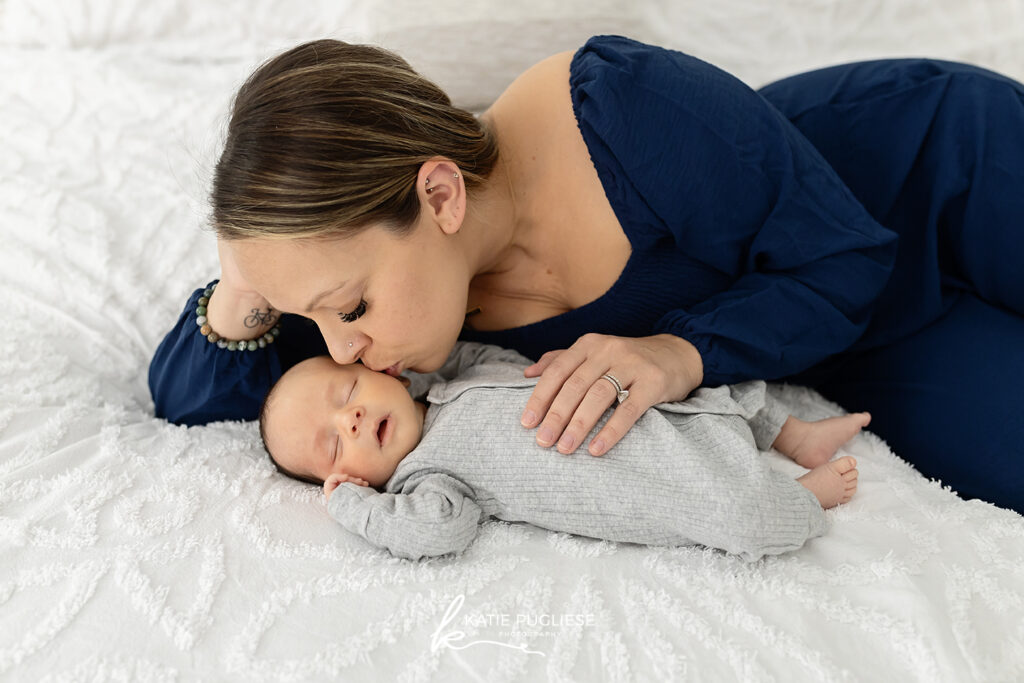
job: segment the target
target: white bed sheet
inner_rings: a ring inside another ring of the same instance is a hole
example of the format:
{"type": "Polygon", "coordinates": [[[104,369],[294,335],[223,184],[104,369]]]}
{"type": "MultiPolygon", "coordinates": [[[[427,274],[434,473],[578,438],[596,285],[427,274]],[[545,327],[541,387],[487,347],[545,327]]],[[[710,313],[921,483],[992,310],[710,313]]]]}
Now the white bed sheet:
{"type": "MultiPolygon", "coordinates": [[[[195,3],[0,2],[0,299],[6,308],[0,346],[0,681],[598,680],[1009,681],[1024,679],[1024,517],[979,501],[965,502],[900,461],[875,435],[864,434],[844,449],[860,460],[860,491],[851,503],[829,513],[832,530],[796,553],[748,565],[715,551],[616,545],[505,523],[489,522],[465,556],[413,563],[395,559],[345,534],[326,514],[320,491],[275,474],[251,424],[226,423],[186,429],[154,419],[145,377],[151,354],[191,289],[217,273],[213,238],[204,231],[205,193],[229,96],[259,59],[289,44],[328,33],[348,38],[388,35],[411,46],[458,23],[409,28],[401,1],[386,10],[364,3],[309,3],[302,12],[272,2],[223,4],[194,15],[195,3]]],[[[917,53],[977,61],[1021,77],[1021,3],[867,3],[785,2],[766,15],[761,2],[651,3],[618,20],[633,31],[720,63],[755,84],[786,73],[848,58],[917,53]]],[[[536,43],[504,44],[507,64],[528,65],[590,27],[616,28],[610,3],[587,3],[593,13],[578,22],[541,2],[525,2],[518,17],[465,17],[460,31],[476,35],[537,22],[536,43]]],[[[795,414],[811,420],[842,411],[811,391],[793,387],[786,394],[795,414]]],[[[439,79],[457,85],[467,76],[452,66],[474,56],[453,46],[454,56],[430,64],[439,79]]],[[[465,96],[464,103],[502,86],[501,76],[465,96]]],[[[776,454],[764,455],[785,472],[801,470],[776,454]]],[[[429,3],[442,17],[458,3],[429,3]]]]}

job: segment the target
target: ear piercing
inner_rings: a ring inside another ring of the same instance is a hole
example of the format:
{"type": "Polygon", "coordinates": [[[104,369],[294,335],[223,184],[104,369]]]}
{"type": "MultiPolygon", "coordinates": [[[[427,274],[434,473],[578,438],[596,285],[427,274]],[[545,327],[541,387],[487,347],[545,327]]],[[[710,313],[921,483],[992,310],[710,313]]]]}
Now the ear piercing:
{"type": "MultiPolygon", "coordinates": [[[[430,178],[426,178],[425,185],[429,185],[430,183],[430,178]]],[[[460,174],[456,173],[453,173],[453,178],[458,178],[460,174]]],[[[430,193],[434,188],[427,188],[425,192],[430,193]]]]}

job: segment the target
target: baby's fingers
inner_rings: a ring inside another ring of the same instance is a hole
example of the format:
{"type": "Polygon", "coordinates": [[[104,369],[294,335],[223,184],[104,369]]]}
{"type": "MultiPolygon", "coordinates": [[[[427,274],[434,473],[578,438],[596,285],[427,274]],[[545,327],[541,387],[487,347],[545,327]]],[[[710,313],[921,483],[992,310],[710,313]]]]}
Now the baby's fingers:
{"type": "Polygon", "coordinates": [[[344,475],[332,474],[325,481],[323,485],[323,489],[326,497],[330,498],[330,495],[344,479],[343,480],[344,475]]]}

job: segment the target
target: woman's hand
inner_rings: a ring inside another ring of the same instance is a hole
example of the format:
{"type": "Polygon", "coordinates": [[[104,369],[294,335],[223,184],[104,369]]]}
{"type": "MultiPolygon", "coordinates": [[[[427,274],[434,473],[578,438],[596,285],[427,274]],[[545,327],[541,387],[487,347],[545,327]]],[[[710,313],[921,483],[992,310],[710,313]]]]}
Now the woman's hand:
{"type": "Polygon", "coordinates": [[[347,481],[362,486],[368,486],[368,483],[363,479],[342,473],[343,474],[331,474],[324,483],[323,487],[326,499],[329,501],[331,493],[342,483],[347,481]]]}
{"type": "Polygon", "coordinates": [[[688,341],[670,334],[633,338],[587,333],[568,349],[548,352],[524,372],[527,377],[542,376],[528,401],[521,423],[528,428],[539,424],[537,443],[546,447],[558,442],[558,451],[565,454],[572,453],[590,432],[610,405],[617,401],[617,391],[613,383],[601,377],[606,374],[613,376],[628,393],[628,397],[620,403],[601,431],[592,440],[589,447],[590,455],[602,455],[619,441],[646,410],[657,403],[685,399],[703,380],[703,365],[698,351],[688,341]]]}

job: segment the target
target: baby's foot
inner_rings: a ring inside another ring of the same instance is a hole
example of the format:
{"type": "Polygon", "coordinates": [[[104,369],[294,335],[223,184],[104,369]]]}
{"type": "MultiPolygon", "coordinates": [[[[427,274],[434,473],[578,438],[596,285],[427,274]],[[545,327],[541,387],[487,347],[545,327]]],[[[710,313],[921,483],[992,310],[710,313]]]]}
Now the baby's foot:
{"type": "Polygon", "coordinates": [[[819,465],[806,474],[796,480],[811,491],[817,498],[823,509],[830,509],[839,504],[848,502],[855,492],[857,487],[858,472],[855,458],[848,456],[844,456],[836,461],[819,465]]]}
{"type": "Polygon", "coordinates": [[[839,447],[846,443],[870,423],[871,417],[867,411],[848,415],[820,420],[815,422],[803,423],[803,434],[791,449],[788,455],[798,464],[808,469],[813,469],[828,462],[836,453],[839,447]]]}

